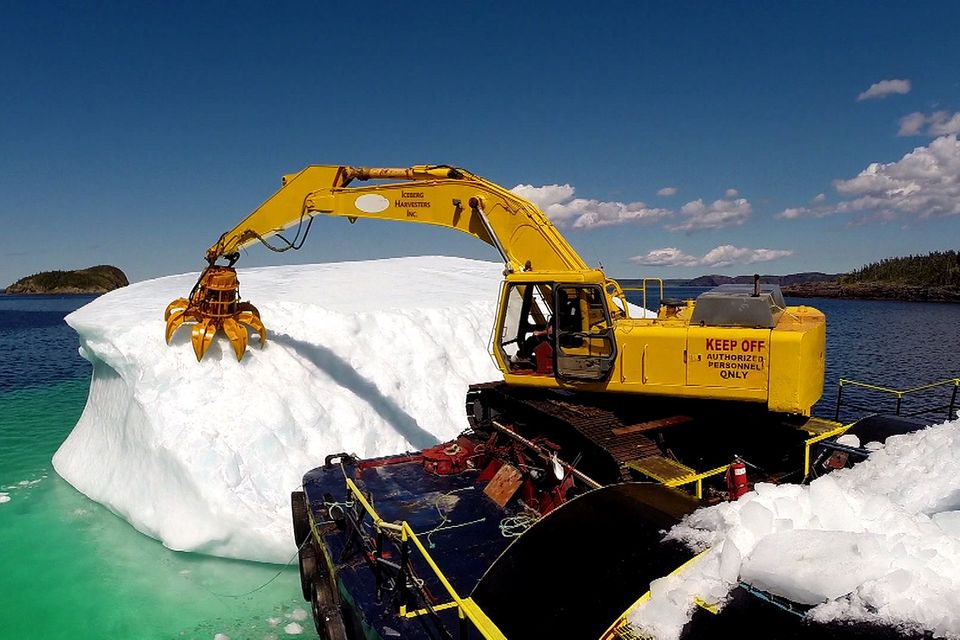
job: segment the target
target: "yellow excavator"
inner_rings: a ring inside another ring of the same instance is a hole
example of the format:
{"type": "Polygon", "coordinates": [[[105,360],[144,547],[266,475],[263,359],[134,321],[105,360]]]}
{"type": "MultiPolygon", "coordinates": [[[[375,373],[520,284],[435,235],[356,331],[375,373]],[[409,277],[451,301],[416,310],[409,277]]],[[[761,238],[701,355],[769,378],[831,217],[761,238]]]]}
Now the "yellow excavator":
{"type": "Polygon", "coordinates": [[[720,288],[691,301],[662,300],[657,317],[631,317],[624,289],[600,270],[589,267],[536,205],[515,193],[464,170],[444,165],[420,165],[407,168],[356,168],[344,166],[312,166],[283,178],[283,187],[207,250],[207,266],[189,297],[176,300],[166,309],[167,343],[182,323],[194,322],[192,342],[199,361],[220,329],[228,336],[239,360],[247,349],[247,324],[265,341],[267,332],[254,305],[240,301],[234,265],[241,249],[259,241],[279,251],[301,246],[314,216],[321,215],[414,222],[443,226],[467,233],[497,248],[506,264],[491,352],[509,387],[565,389],[578,392],[635,394],[759,403],[772,412],[807,416],[822,393],[825,349],[825,317],[820,311],[806,306],[787,307],[778,289],[720,288]],[[282,232],[295,226],[296,236],[288,240],[282,232]]]}
{"type": "Polygon", "coordinates": [[[505,265],[490,351],[504,380],[471,385],[465,400],[470,428],[454,440],[425,450],[368,460],[330,451],[323,466],[309,471],[291,501],[304,598],[312,603],[317,632],[326,639],[392,638],[527,638],[531,637],[632,638],[626,612],[636,596],[626,584],[645,584],[685,559],[684,552],[668,554],[660,547],[660,531],[704,502],[737,497],[747,490],[746,467],[754,480],[801,480],[811,472],[811,447],[843,432],[841,425],[811,417],[811,408],[821,396],[824,378],[825,317],[807,306],[787,306],[776,286],[722,286],[685,301],[660,298],[658,312],[635,318],[622,285],[584,262],[539,208],[515,193],[460,168],[442,165],[420,165],[407,168],[312,166],[283,178],[283,187],[207,249],[207,265],[189,296],[173,301],[165,311],[167,343],[182,324],[191,323],[194,354],[201,361],[219,330],[228,336],[238,360],[245,356],[249,326],[264,344],[268,333],[255,306],[240,299],[235,265],[241,250],[259,241],[277,252],[301,247],[316,215],[426,223],[466,232],[497,249],[505,265]],[[544,518],[508,547],[511,530],[544,518]],[[581,548],[589,561],[568,561],[581,548]]]}

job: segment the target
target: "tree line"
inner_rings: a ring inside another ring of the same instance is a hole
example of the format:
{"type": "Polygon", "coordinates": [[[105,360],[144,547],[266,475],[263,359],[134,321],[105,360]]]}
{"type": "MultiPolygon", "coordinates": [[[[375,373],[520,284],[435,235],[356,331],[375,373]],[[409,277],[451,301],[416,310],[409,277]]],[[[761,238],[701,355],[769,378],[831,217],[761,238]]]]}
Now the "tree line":
{"type": "Polygon", "coordinates": [[[924,255],[913,255],[883,259],[866,265],[842,277],[841,283],[883,282],[925,287],[960,287],[960,252],[953,250],[937,251],[924,255]]]}

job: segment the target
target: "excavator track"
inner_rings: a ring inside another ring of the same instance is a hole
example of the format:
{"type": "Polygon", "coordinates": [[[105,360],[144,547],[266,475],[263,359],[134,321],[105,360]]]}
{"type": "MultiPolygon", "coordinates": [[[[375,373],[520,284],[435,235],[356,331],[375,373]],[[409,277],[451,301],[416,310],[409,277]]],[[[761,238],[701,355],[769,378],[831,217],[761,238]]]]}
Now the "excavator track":
{"type": "Polygon", "coordinates": [[[508,425],[526,438],[545,437],[561,447],[567,459],[580,458],[577,468],[604,484],[636,478],[630,467],[650,458],[669,459],[702,470],[729,463],[735,455],[746,455],[764,469],[765,478],[774,479],[784,470],[796,468],[797,460],[771,457],[769,443],[774,440],[783,444],[772,451],[803,451],[799,446],[804,436],[794,418],[746,408],[736,403],[684,401],[680,402],[657,398],[641,398],[620,394],[576,393],[568,391],[510,386],[501,381],[471,385],[466,396],[466,412],[471,429],[482,434],[490,431],[490,420],[508,425]]]}
{"type": "Polygon", "coordinates": [[[509,424],[527,437],[543,435],[584,458],[581,467],[589,475],[601,482],[613,482],[631,478],[626,463],[662,453],[656,441],[640,430],[618,435],[617,431],[635,424],[611,403],[599,404],[596,397],[508,386],[503,381],[471,385],[466,400],[467,417],[472,428],[481,434],[489,429],[488,420],[496,419],[509,424]]]}

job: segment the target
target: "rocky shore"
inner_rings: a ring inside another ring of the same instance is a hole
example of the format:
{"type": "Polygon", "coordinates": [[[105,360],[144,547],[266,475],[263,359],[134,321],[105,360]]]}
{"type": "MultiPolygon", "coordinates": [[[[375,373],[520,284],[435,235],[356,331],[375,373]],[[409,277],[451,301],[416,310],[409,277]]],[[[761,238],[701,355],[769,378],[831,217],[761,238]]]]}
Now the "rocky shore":
{"type": "Polygon", "coordinates": [[[829,281],[825,282],[812,282],[790,285],[782,288],[783,295],[800,298],[835,298],[929,302],[960,302],[960,289],[953,287],[931,287],[915,286],[884,282],[869,282],[847,283],[839,281],[829,281]]]}
{"type": "Polygon", "coordinates": [[[123,271],[116,267],[108,265],[100,265],[84,269],[69,271],[47,271],[22,278],[5,289],[5,294],[16,295],[67,295],[100,294],[128,285],[128,280],[123,271]]]}

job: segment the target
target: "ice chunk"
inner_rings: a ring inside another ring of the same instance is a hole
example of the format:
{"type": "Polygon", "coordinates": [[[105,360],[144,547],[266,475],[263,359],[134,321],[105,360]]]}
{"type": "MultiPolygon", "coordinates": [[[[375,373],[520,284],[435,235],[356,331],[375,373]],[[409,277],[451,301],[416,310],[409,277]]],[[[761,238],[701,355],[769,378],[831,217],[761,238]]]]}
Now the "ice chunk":
{"type": "Polygon", "coordinates": [[[849,492],[844,492],[832,475],[827,475],[813,481],[809,487],[809,493],[811,509],[825,529],[856,532],[864,530],[851,504],[853,497],[849,492]]]}
{"type": "Polygon", "coordinates": [[[950,535],[960,538],[960,511],[947,511],[932,515],[932,520],[941,530],[950,535]]]}
{"type": "MultiPolygon", "coordinates": [[[[816,620],[866,621],[929,631],[938,636],[960,637],[960,510],[960,475],[955,472],[960,460],[960,421],[952,421],[891,439],[860,464],[815,480],[811,485],[757,485],[756,492],[734,503],[723,503],[694,512],[670,531],[668,538],[682,540],[696,550],[722,542],[717,583],[729,585],[737,554],[741,556],[739,571],[741,580],[797,602],[817,605],[809,615],[816,620]],[[769,529],[763,508],[774,514],[769,529]]],[[[713,570],[710,563],[696,563],[684,573],[686,580],[708,584],[713,570]]],[[[646,612],[640,607],[630,619],[641,628],[649,628],[646,612]]]]}
{"type": "Polygon", "coordinates": [[[755,500],[744,505],[740,512],[742,523],[757,540],[772,532],[773,526],[774,515],[770,510],[755,500]]]}
{"type": "Polygon", "coordinates": [[[732,584],[738,582],[742,560],[742,556],[739,549],[733,541],[728,538],[723,542],[720,561],[720,569],[719,574],[724,582],[732,584]]]}
{"type": "Polygon", "coordinates": [[[501,378],[487,351],[502,273],[502,264],[446,257],[423,257],[373,261],[239,270],[242,295],[257,305],[270,334],[265,348],[253,343],[239,364],[226,340],[219,336],[200,364],[192,353],[189,329],[180,329],[169,348],[164,342],[163,310],[170,301],[188,293],[198,276],[190,274],[137,283],[100,297],[66,318],[80,336],[81,353],[94,365],[88,403],[76,427],[53,458],[57,472],[78,489],[170,548],[262,561],[287,562],[294,550],[290,528],[289,494],[300,486],[302,475],[333,452],[346,451],[367,457],[417,449],[456,435],[467,426],[462,404],[468,384],[501,378]]]}
{"type": "Polygon", "coordinates": [[[289,635],[299,635],[303,633],[303,628],[299,623],[294,622],[287,624],[284,628],[284,632],[289,635]]]}
{"type": "Polygon", "coordinates": [[[838,444],[854,448],[859,448],[861,443],[859,437],[853,434],[844,434],[837,438],[836,442],[838,444]]]}
{"type": "Polygon", "coordinates": [[[813,605],[845,595],[867,581],[879,578],[891,571],[890,562],[877,552],[881,547],[871,534],[859,533],[790,530],[769,535],[758,543],[741,567],[741,579],[748,584],[798,603],[813,605]]]}

